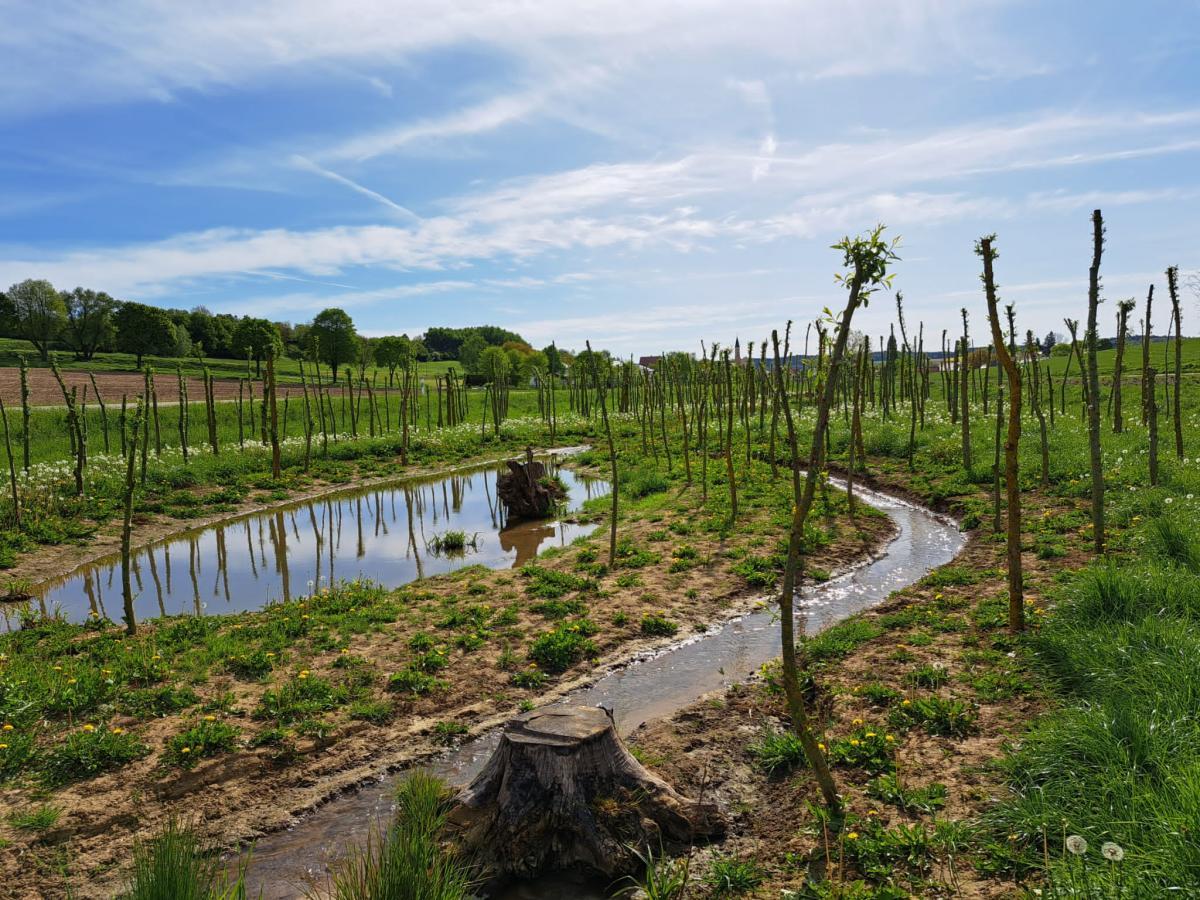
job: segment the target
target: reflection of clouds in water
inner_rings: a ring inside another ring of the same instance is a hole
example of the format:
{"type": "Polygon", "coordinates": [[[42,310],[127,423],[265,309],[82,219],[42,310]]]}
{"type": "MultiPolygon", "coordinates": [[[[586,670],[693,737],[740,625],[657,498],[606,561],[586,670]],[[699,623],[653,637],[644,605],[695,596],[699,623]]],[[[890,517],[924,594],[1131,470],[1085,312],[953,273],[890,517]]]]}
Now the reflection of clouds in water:
{"type": "MultiPolygon", "coordinates": [[[[340,579],[364,577],[391,587],[470,564],[500,567],[524,565],[551,539],[563,546],[592,527],[562,522],[528,522],[504,529],[504,513],[495,491],[496,470],[489,469],[329,497],[209,527],[135,552],[131,572],[136,593],[135,606],[139,618],[185,613],[227,613],[259,608],[269,602],[290,599],[340,579]],[[481,535],[476,552],[463,556],[432,555],[425,548],[432,536],[451,530],[481,535]]],[[[93,609],[99,616],[120,615],[120,558],[110,558],[47,587],[34,602],[45,613],[58,607],[71,620],[82,621],[93,609]]],[[[608,493],[606,483],[585,480],[569,470],[558,470],[568,488],[568,508],[575,509],[590,498],[608,493]]]]}

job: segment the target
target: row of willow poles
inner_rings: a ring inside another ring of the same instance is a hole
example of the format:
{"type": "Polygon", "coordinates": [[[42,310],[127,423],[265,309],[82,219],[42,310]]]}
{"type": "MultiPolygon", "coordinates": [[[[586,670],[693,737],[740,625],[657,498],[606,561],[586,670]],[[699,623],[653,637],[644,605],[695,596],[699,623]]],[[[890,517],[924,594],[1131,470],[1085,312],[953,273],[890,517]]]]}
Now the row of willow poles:
{"type": "MultiPolygon", "coordinates": [[[[972,451],[971,425],[981,411],[994,422],[991,480],[994,504],[993,529],[1005,533],[1008,563],[1009,627],[1015,633],[1025,628],[1021,556],[1021,493],[1018,465],[1024,419],[1035,422],[1040,452],[1037,480],[1045,486],[1050,478],[1050,438],[1058,414],[1064,415],[1069,369],[1056,382],[1030,330],[1019,345],[1015,307],[1000,305],[994,270],[997,253],[993,235],[977,242],[990,343],[980,348],[971,344],[969,310],[961,310],[961,333],[951,345],[942,333],[943,358],[936,362],[924,349],[924,322],[912,333],[905,318],[902,295],[896,297],[896,326],[875,355],[868,340],[851,338],[849,322],[858,303],[885,281],[890,249],[876,234],[843,244],[849,269],[845,279],[852,298],[843,312],[809,326],[799,366],[789,353],[790,325],[781,357],[778,334],[772,334],[773,365],[768,366],[765,341],[758,362],[702,345],[698,359],[684,354],[662,355],[651,371],[629,362],[614,363],[594,357],[569,385],[571,408],[581,411],[599,408],[606,439],[611,430],[610,410],[633,415],[644,452],[670,472],[680,463],[689,486],[697,469],[706,501],[710,459],[724,463],[731,519],[737,519],[737,431],[744,437],[748,462],[752,451],[751,433],[757,426],[774,472],[779,469],[780,423],[786,428],[796,495],[795,512],[781,596],[785,682],[791,716],[820,781],[826,780],[799,696],[792,620],[793,596],[803,554],[803,528],[832,453],[830,417],[841,412],[849,433],[845,446],[850,513],[854,510],[854,478],[866,471],[862,424],[870,408],[882,421],[896,420],[906,431],[905,458],[914,467],[918,433],[926,428],[927,407],[938,384],[951,421],[961,429],[963,472],[972,477],[979,462],[972,451]],[[812,445],[805,459],[796,445],[796,421],[806,406],[812,407],[812,445]],[[807,343],[815,330],[817,345],[810,353],[807,343]]],[[[1087,424],[1096,551],[1104,552],[1104,495],[1099,459],[1102,395],[1097,362],[1097,316],[1103,225],[1099,210],[1093,216],[1094,253],[1089,275],[1087,324],[1081,339],[1077,321],[1067,321],[1072,337],[1068,362],[1079,364],[1080,418],[1087,424]]],[[[1157,483],[1159,395],[1175,423],[1175,454],[1182,459],[1181,343],[1168,341],[1163,354],[1174,352],[1173,379],[1157,388],[1157,371],[1150,364],[1150,292],[1143,327],[1143,417],[1148,427],[1150,479],[1157,483]]],[[[1110,428],[1124,431],[1121,395],[1131,299],[1118,304],[1114,370],[1109,397],[1110,428]]],[[[1182,335],[1176,269],[1166,270],[1172,302],[1171,334],[1182,335]]],[[[609,555],[616,557],[615,515],[609,555]]],[[[830,784],[821,784],[830,801],[830,784]]]]}
{"type": "MultiPolygon", "coordinates": [[[[854,480],[868,473],[863,423],[869,416],[898,425],[905,437],[904,455],[911,469],[930,400],[943,405],[952,423],[961,428],[963,472],[975,475],[971,428],[973,414],[994,415],[995,449],[992,455],[993,527],[1006,533],[1009,558],[1009,626],[1016,632],[1024,627],[1020,559],[1020,491],[1016,468],[1023,418],[1035,420],[1041,448],[1040,482],[1049,481],[1049,441],[1058,419],[1065,415],[1070,367],[1056,382],[1029,331],[1023,348],[1018,348],[1015,309],[1001,309],[994,274],[996,243],[991,236],[978,242],[990,345],[972,347],[968,309],[941,337],[942,358],[936,361],[924,348],[924,322],[910,329],[900,293],[896,297],[896,325],[873,352],[872,340],[851,331],[853,313],[875,291],[889,283],[888,267],[896,253],[878,231],[837,245],[844,255],[847,304],[839,315],[829,313],[805,329],[803,352],[793,357],[791,328],[747,350],[700,346],[700,354],[663,354],[652,368],[590,351],[578,356],[568,378],[534,372],[539,414],[553,436],[560,393],[570,409],[596,422],[609,449],[614,487],[609,556],[616,560],[619,498],[614,416],[635,422],[643,452],[670,473],[681,467],[686,486],[699,480],[703,503],[709,501],[710,463],[722,468],[731,524],[739,518],[738,485],[754,455],[754,432],[775,477],[787,466],[794,483],[795,505],[780,602],[785,628],[783,651],[789,711],[816,772],[823,771],[801,703],[793,629],[794,591],[802,572],[804,526],[820,490],[824,498],[827,469],[834,465],[833,417],[840,416],[849,434],[839,466],[847,474],[850,515],[854,514],[854,480]],[[811,448],[802,455],[797,438],[803,417],[812,420],[811,448]]],[[[400,404],[393,417],[392,393],[360,370],[339,381],[324,378],[317,362],[300,367],[306,465],[318,435],[323,453],[344,434],[402,432],[401,457],[406,461],[409,432],[423,421],[428,429],[470,422],[470,392],[453,370],[421,389],[414,361],[399,367],[400,404]]],[[[1103,224],[1099,211],[1093,214],[1093,258],[1089,276],[1087,324],[1081,338],[1076,320],[1069,320],[1068,366],[1079,365],[1080,417],[1088,426],[1096,550],[1104,548],[1103,481],[1098,467],[1101,390],[1095,356],[1103,224]]],[[[1181,355],[1179,340],[1174,343],[1174,379],[1161,379],[1151,363],[1151,289],[1142,322],[1141,415],[1148,430],[1150,478],[1158,481],[1158,410],[1167,408],[1175,421],[1175,454],[1184,455],[1180,407],[1181,355]]],[[[238,399],[239,446],[247,439],[279,444],[279,407],[272,363],[259,390],[248,372],[238,399]]],[[[143,478],[151,428],[160,451],[154,378],[150,375],[131,429],[122,398],[121,450],[141,451],[143,478]]],[[[1132,300],[1118,304],[1116,362],[1109,406],[1113,431],[1125,429],[1121,387],[1132,300]]],[[[509,379],[495,376],[483,389],[478,421],[499,433],[509,405],[509,379]]],[[[86,464],[87,432],[74,391],[62,387],[78,472],[86,464]]],[[[1166,271],[1173,316],[1167,336],[1182,334],[1176,269],[1166,271]]],[[[220,452],[210,424],[216,419],[211,375],[205,374],[205,412],[212,452],[220,452]]],[[[180,411],[181,444],[188,447],[188,406],[180,411]]],[[[10,480],[16,497],[16,467],[10,450],[10,480]]],[[[285,393],[282,430],[286,438],[288,397],[285,393]]]]}

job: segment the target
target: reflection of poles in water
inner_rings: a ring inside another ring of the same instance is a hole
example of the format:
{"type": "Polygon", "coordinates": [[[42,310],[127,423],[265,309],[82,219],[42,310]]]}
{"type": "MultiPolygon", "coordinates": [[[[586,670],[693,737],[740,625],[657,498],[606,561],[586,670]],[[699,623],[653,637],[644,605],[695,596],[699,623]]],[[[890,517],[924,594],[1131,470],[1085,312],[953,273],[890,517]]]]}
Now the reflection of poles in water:
{"type": "Polygon", "coordinates": [[[506,552],[515,550],[516,556],[513,562],[513,568],[518,568],[536,557],[539,547],[543,541],[553,537],[556,531],[553,526],[545,525],[531,525],[527,525],[499,531],[500,547],[506,552]]]}
{"type": "Polygon", "coordinates": [[[487,505],[491,519],[492,527],[499,530],[501,526],[497,519],[497,512],[492,499],[488,477],[488,475],[485,471],[482,475],[485,491],[487,505]]]}
{"type": "Polygon", "coordinates": [[[365,546],[363,526],[362,501],[361,495],[355,500],[355,509],[357,529],[357,535],[356,558],[361,560],[365,555],[365,546]]]}
{"type": "Polygon", "coordinates": [[[268,563],[266,555],[266,542],[263,525],[263,518],[259,517],[257,520],[258,544],[261,564],[264,571],[268,571],[268,563]]]}
{"type": "Polygon", "coordinates": [[[245,530],[249,560],[254,578],[257,580],[258,576],[258,572],[255,557],[251,529],[249,519],[245,520],[245,530]]]}
{"type": "Polygon", "coordinates": [[[132,563],[132,570],[137,586],[138,593],[140,594],[144,592],[144,587],[141,576],[141,572],[140,557],[134,557],[132,563]]]}
{"type": "Polygon", "coordinates": [[[275,555],[275,568],[280,577],[283,601],[288,603],[291,599],[290,583],[287,560],[286,534],[282,512],[278,511],[273,518],[268,521],[268,528],[275,555]]]}
{"type": "Polygon", "coordinates": [[[216,534],[216,541],[219,570],[224,592],[224,597],[227,603],[231,602],[231,594],[229,584],[229,565],[224,526],[218,526],[216,534]]]}
{"type": "Polygon", "coordinates": [[[321,571],[324,539],[323,534],[323,526],[318,525],[317,519],[315,514],[316,508],[315,504],[310,504],[306,507],[309,513],[310,521],[315,539],[315,561],[316,567],[313,580],[314,588],[319,589],[320,585],[321,571]]]}
{"type": "Polygon", "coordinates": [[[290,570],[288,556],[287,536],[284,525],[284,517],[281,510],[277,514],[277,530],[279,534],[279,555],[281,562],[281,572],[285,601],[291,598],[290,583],[290,570]]]}
{"type": "Polygon", "coordinates": [[[334,585],[335,573],[334,565],[335,559],[335,552],[340,541],[341,524],[339,515],[337,526],[337,533],[336,538],[334,533],[335,523],[335,513],[337,509],[333,504],[331,500],[327,504],[327,517],[329,524],[329,554],[328,575],[330,587],[334,585]]]}
{"type": "Polygon", "coordinates": [[[191,580],[193,586],[195,611],[196,615],[202,615],[202,606],[197,567],[197,540],[194,538],[188,540],[189,546],[189,572],[191,580]]]}
{"type": "Polygon", "coordinates": [[[297,545],[301,545],[301,538],[298,527],[297,520],[296,511],[294,508],[290,511],[289,518],[292,528],[292,532],[297,545]]]}
{"type": "Polygon", "coordinates": [[[331,542],[331,552],[335,547],[340,551],[340,544],[343,528],[343,511],[341,503],[334,503],[331,499],[330,503],[331,515],[331,524],[336,517],[336,540],[331,542]]]}
{"type": "Polygon", "coordinates": [[[164,553],[166,592],[169,596],[172,592],[172,573],[170,551],[170,544],[164,544],[164,553]]]}
{"type": "Polygon", "coordinates": [[[455,512],[461,511],[464,498],[464,487],[465,479],[459,476],[450,476],[450,480],[453,508],[455,512]]]}
{"type": "Polygon", "coordinates": [[[407,510],[409,540],[415,562],[418,579],[423,578],[423,567],[416,541],[416,533],[413,518],[413,492],[406,488],[405,491],[405,503],[407,510]]]}
{"type": "Polygon", "coordinates": [[[441,485],[442,489],[442,497],[444,517],[448,520],[450,517],[450,512],[446,481],[444,478],[441,485]]]}
{"type": "MultiPolygon", "coordinates": [[[[103,597],[103,593],[99,577],[96,580],[96,589],[97,603],[100,613],[103,618],[108,618],[106,611],[103,597]]],[[[110,568],[110,588],[112,571],[110,568]]],[[[45,611],[44,604],[43,606],[43,614],[45,611]]]]}
{"type": "Polygon", "coordinates": [[[93,574],[90,570],[85,572],[83,580],[83,585],[85,594],[88,600],[89,610],[93,616],[97,617],[101,614],[96,600],[93,582],[93,574]]]}
{"type": "Polygon", "coordinates": [[[147,552],[150,570],[156,590],[157,601],[161,615],[165,617],[167,614],[165,609],[163,589],[158,572],[154,548],[150,547],[147,552]]]}

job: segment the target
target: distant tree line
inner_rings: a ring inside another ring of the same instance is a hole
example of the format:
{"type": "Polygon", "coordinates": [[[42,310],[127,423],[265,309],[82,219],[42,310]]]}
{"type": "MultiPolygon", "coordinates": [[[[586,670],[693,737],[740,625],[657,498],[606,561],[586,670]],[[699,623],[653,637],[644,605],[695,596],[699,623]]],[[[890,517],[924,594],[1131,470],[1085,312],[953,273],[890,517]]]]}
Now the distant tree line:
{"type": "Polygon", "coordinates": [[[369,337],[360,335],[350,315],[340,308],[323,309],[308,323],[274,322],[264,318],[212,312],[201,305],[189,310],[167,308],[116,299],[104,292],[81,287],[61,292],[48,281],[31,279],[15,284],[0,296],[0,336],[28,340],[44,361],[52,351],[69,351],[80,361],[90,360],[101,351],[133,354],[140,369],[145,356],[244,359],[255,364],[257,373],[268,356],[286,355],[322,363],[336,380],[340,372],[357,369],[361,375],[369,365],[387,370],[390,383],[402,368],[415,361],[459,360],[469,381],[521,383],[542,374],[562,375],[573,357],[552,345],[537,351],[517,333],[492,325],[461,328],[433,327],[417,338],[400,335],[369,337]]]}

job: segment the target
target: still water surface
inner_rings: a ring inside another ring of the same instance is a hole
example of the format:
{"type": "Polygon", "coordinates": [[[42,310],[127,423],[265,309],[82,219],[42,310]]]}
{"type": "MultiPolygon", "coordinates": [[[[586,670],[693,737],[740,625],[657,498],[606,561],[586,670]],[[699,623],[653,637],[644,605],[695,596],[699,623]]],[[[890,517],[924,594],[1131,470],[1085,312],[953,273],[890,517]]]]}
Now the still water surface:
{"type": "MultiPolygon", "coordinates": [[[[412,479],[346,491],[197,529],[135,551],[132,574],[138,620],[167,615],[236,613],[310,593],[314,588],[343,579],[365,578],[392,587],[476,563],[493,568],[519,567],[547,547],[567,544],[593,527],[569,520],[584,501],[607,494],[607,482],[584,477],[556,464],[569,449],[542,458],[562,479],[568,492],[563,519],[507,524],[496,493],[496,481],[504,465],[488,465],[423,479],[412,479]],[[460,555],[440,554],[429,548],[431,539],[453,529],[475,537],[475,544],[460,555]]],[[[119,554],[82,567],[63,579],[38,585],[34,603],[46,612],[56,609],[76,623],[94,614],[120,621],[122,605],[119,554]]],[[[8,627],[16,626],[16,610],[0,610],[8,627]]]]}

